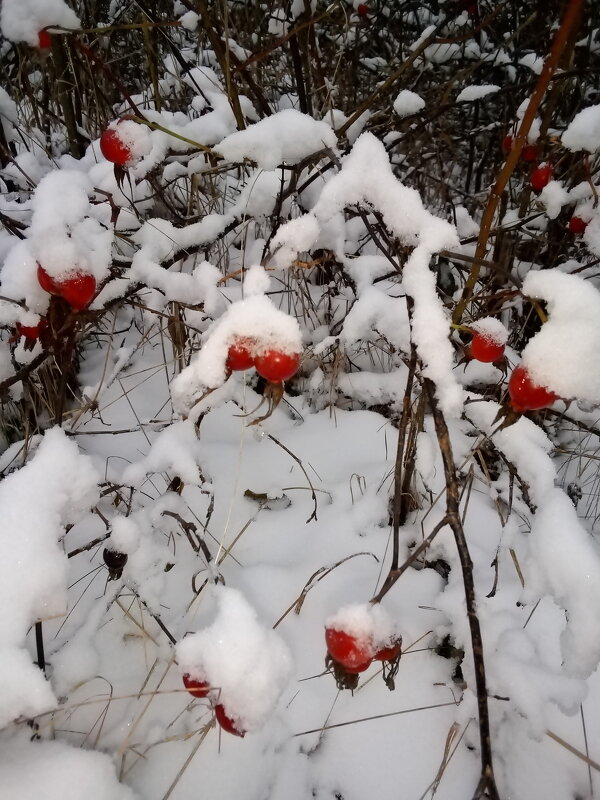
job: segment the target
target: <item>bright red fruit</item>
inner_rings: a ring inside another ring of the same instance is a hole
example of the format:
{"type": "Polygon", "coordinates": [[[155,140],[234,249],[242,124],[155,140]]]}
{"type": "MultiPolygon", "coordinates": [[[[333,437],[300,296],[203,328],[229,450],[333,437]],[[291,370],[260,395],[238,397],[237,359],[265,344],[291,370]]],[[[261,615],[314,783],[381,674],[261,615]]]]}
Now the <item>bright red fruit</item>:
{"type": "Polygon", "coordinates": [[[577,216],[572,216],[568,223],[568,228],[571,233],[576,234],[583,234],[588,224],[589,223],[577,216]]]}
{"type": "Polygon", "coordinates": [[[531,185],[534,191],[539,192],[549,183],[553,176],[553,167],[549,164],[545,164],[536,168],[531,175],[531,185]]]}
{"type": "Polygon", "coordinates": [[[369,11],[370,10],[368,5],[366,4],[360,3],[357,7],[356,11],[359,16],[363,16],[364,17],[368,15],[369,11]]]}
{"type": "Polygon", "coordinates": [[[513,137],[511,134],[507,134],[503,139],[502,146],[504,152],[509,153],[513,146],[513,137]]]}
{"type": "Polygon", "coordinates": [[[51,48],[51,37],[50,33],[46,30],[41,30],[38,35],[38,45],[40,50],[47,50],[51,48]]]}
{"type": "Polygon", "coordinates": [[[521,413],[530,410],[536,410],[548,407],[554,403],[559,397],[555,393],[548,389],[535,383],[531,378],[526,368],[520,363],[513,371],[509,380],[508,387],[511,405],[514,410],[521,413]]]}
{"type": "Polygon", "coordinates": [[[88,306],[95,294],[96,290],[96,280],[91,274],[83,272],[77,272],[57,284],[60,290],[61,295],[71,306],[75,310],[81,310],[88,306]]]}
{"type": "Polygon", "coordinates": [[[63,297],[74,310],[81,310],[87,306],[93,298],[96,291],[96,281],[93,275],[80,271],[73,272],[60,279],[54,279],[38,264],[37,273],[38,281],[42,289],[49,293],[63,297]]]}
{"type": "Polygon", "coordinates": [[[374,656],[374,660],[383,661],[393,661],[398,658],[401,652],[401,640],[396,640],[378,650],[374,656]]]}
{"type": "Polygon", "coordinates": [[[490,363],[497,361],[503,357],[504,353],[504,345],[497,342],[478,331],[475,331],[470,346],[470,353],[472,358],[481,362],[490,363]]]}
{"type": "Polygon", "coordinates": [[[186,672],[182,677],[183,683],[188,692],[197,698],[204,698],[208,696],[210,690],[210,686],[207,682],[194,679],[186,672]]]}
{"type": "Polygon", "coordinates": [[[215,714],[217,721],[222,729],[229,733],[243,738],[245,735],[245,731],[238,728],[235,723],[226,713],[222,704],[217,704],[215,707],[215,714]]]}
{"type": "Polygon", "coordinates": [[[130,148],[121,138],[117,128],[109,128],[102,133],[100,140],[100,149],[105,158],[109,161],[120,166],[127,166],[132,160],[132,153],[130,148]]]}
{"type": "Polygon", "coordinates": [[[538,149],[536,145],[525,145],[522,149],[520,156],[521,160],[528,162],[535,162],[538,157],[538,149]]]}
{"type": "Polygon", "coordinates": [[[300,361],[300,357],[298,353],[287,353],[276,350],[267,350],[255,358],[255,366],[259,375],[271,382],[279,382],[287,380],[293,376],[298,369],[300,361]]]}
{"type": "Polygon", "coordinates": [[[229,348],[226,363],[227,368],[233,371],[247,370],[255,365],[255,357],[253,353],[254,343],[250,338],[239,338],[229,348]]]}
{"type": "Polygon", "coordinates": [[[58,285],[54,280],[43,268],[39,263],[37,269],[37,276],[39,284],[43,290],[50,294],[56,295],[60,294],[58,285]]]}
{"type": "Polygon", "coordinates": [[[34,326],[24,326],[17,322],[16,327],[17,334],[24,337],[29,340],[36,340],[40,338],[40,334],[47,326],[47,322],[45,318],[41,318],[39,323],[34,326]]]}
{"type": "Polygon", "coordinates": [[[361,672],[367,669],[373,658],[373,649],[369,641],[360,641],[355,637],[343,631],[331,628],[326,628],[325,633],[326,644],[328,652],[332,659],[341,664],[345,667],[347,671],[352,673],[361,672]]]}

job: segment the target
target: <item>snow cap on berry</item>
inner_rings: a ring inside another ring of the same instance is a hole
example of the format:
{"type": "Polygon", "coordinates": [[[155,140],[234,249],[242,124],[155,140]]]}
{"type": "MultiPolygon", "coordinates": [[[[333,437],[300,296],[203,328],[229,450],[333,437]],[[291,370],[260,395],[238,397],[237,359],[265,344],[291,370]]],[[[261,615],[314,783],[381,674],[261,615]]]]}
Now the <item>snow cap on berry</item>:
{"type": "Polygon", "coordinates": [[[485,317],[471,323],[470,327],[485,338],[490,340],[500,345],[505,345],[508,339],[508,331],[501,321],[493,317],[485,317]]]}
{"type": "Polygon", "coordinates": [[[335,614],[329,616],[324,622],[327,629],[339,630],[351,635],[360,643],[370,642],[375,650],[397,637],[398,633],[396,625],[387,612],[380,604],[362,603],[364,604],[351,604],[338,609],[335,614]]]}

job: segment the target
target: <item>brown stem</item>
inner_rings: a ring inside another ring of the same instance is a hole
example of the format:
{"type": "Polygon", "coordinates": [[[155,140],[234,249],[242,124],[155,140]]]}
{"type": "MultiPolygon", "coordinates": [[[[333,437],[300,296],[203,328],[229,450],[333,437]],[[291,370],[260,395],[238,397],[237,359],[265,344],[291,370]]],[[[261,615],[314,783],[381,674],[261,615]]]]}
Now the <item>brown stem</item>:
{"type": "Polygon", "coordinates": [[[467,613],[469,624],[474,664],[478,709],[480,742],[481,777],[472,800],[477,800],[487,795],[492,800],[499,800],[493,769],[488,703],[482,636],[478,617],[473,574],[473,566],[459,510],[460,490],[448,429],[444,416],[437,403],[434,384],[425,378],[424,385],[431,407],[444,468],[446,487],[446,519],[453,533],[461,565],[467,613]]]}

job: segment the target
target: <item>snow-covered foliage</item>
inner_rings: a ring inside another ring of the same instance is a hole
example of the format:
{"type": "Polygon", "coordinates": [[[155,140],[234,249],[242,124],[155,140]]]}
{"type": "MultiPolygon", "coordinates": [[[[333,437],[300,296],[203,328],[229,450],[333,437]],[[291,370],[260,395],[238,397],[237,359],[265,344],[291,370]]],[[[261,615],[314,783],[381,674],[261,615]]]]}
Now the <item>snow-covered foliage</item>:
{"type": "Polygon", "coordinates": [[[489,783],[480,798],[593,799],[600,751],[600,546],[598,524],[600,421],[600,119],[597,100],[598,28],[591,13],[560,18],[533,3],[447,2],[424,4],[344,1],[87,3],[77,0],[1,0],[0,28],[0,797],[105,800],[218,798],[352,800],[370,797],[466,800],[482,776],[489,783]],[[557,31],[565,45],[553,77],[546,58],[557,31]]]}

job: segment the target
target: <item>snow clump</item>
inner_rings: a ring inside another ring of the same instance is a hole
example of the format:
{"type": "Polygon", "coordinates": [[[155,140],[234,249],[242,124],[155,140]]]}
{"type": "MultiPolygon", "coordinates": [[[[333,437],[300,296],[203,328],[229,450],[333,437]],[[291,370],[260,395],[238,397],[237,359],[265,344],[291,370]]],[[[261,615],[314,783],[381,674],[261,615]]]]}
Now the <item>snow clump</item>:
{"type": "Polygon", "coordinates": [[[176,647],[176,656],[181,669],[195,679],[207,682],[215,691],[215,696],[239,731],[252,731],[260,729],[272,714],[282,693],[288,684],[292,670],[292,660],[287,646],[275,632],[260,623],[254,610],[238,590],[225,587],[214,587],[213,592],[218,605],[218,612],[212,625],[181,640],[176,647]]]}

